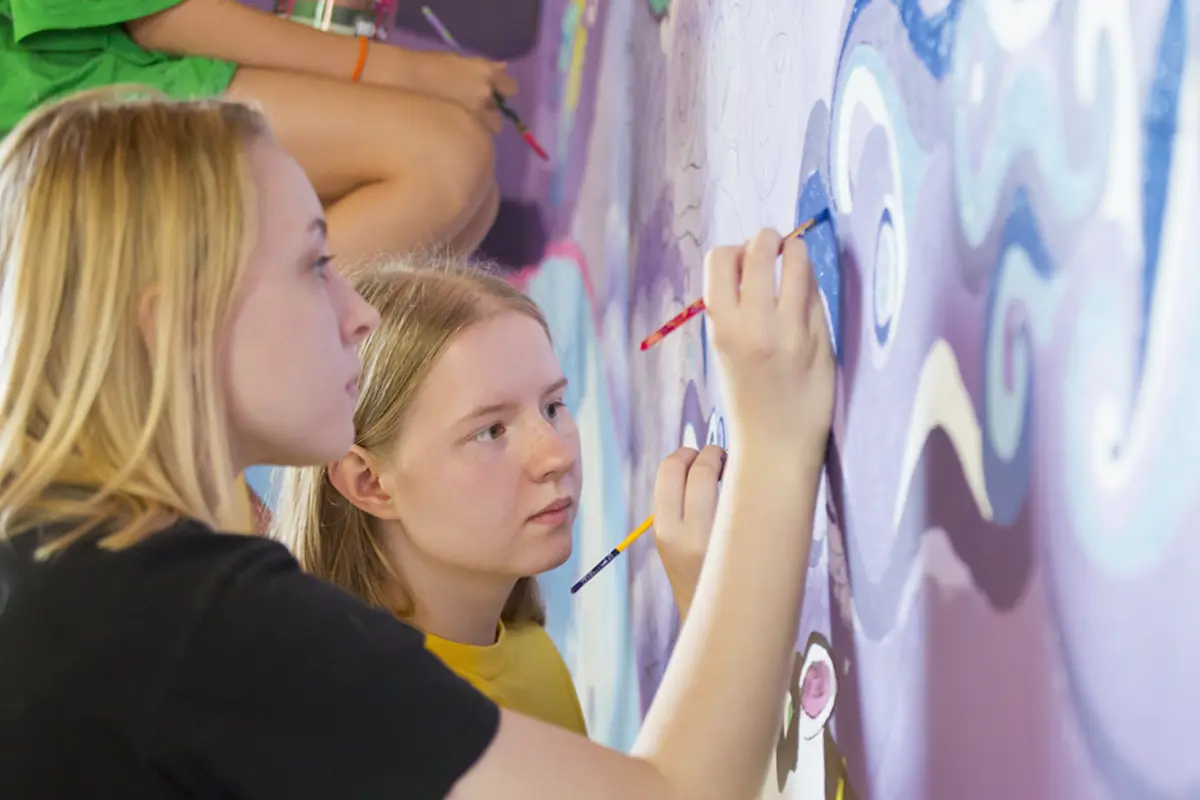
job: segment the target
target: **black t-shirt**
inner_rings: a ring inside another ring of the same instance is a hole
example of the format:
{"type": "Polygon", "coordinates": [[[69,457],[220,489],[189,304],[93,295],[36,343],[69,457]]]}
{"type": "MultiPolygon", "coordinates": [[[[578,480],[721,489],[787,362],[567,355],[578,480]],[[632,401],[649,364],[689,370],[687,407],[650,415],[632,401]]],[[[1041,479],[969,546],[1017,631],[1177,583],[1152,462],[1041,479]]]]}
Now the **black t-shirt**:
{"type": "Polygon", "coordinates": [[[185,522],[122,551],[106,551],[85,540],[44,562],[33,562],[36,533],[0,543],[0,799],[196,797],[347,800],[443,797],[482,754],[498,730],[499,709],[425,650],[420,632],[304,573],[282,545],[262,538],[215,533],[199,523],[185,522]]]}

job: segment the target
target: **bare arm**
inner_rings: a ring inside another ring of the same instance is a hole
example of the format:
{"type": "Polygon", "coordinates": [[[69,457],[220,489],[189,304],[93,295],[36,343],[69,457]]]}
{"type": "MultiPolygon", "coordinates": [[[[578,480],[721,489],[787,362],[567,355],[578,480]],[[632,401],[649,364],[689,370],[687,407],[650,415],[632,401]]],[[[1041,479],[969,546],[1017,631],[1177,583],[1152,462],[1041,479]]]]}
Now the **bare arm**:
{"type": "Polygon", "coordinates": [[[820,470],[803,466],[795,453],[771,453],[742,447],[731,455],[725,474],[727,497],[719,504],[714,533],[697,588],[665,677],[646,718],[635,750],[653,761],[692,797],[752,797],[761,786],[768,754],[777,734],[804,590],[820,470]],[[711,765],[712,775],[697,775],[696,764],[711,765]]]}
{"type": "Polygon", "coordinates": [[[479,763],[456,785],[455,800],[551,797],[689,800],[751,798],[761,789],[769,752],[777,733],[804,586],[800,566],[807,563],[811,536],[797,536],[797,529],[811,529],[818,477],[773,469],[796,458],[774,461],[741,446],[726,470],[726,493],[692,608],[631,758],[505,711],[498,735],[479,763]],[[757,462],[738,461],[743,453],[757,462]]]}
{"type": "MultiPolygon", "coordinates": [[[[234,62],[242,66],[307,73],[349,80],[358,58],[359,46],[357,39],[314,29],[245,5],[237,0],[183,0],[178,4],[153,15],[129,22],[125,25],[133,39],[143,48],[184,56],[200,56],[234,62]]],[[[398,47],[372,41],[362,80],[421,91],[414,54],[398,47]],[[377,81],[376,75],[387,78],[377,81]]]]}

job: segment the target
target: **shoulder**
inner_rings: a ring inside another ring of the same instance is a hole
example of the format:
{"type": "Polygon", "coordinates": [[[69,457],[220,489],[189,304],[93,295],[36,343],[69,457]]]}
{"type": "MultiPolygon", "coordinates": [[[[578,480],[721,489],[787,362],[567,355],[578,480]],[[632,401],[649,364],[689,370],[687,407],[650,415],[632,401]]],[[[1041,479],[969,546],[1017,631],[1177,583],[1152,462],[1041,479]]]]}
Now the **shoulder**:
{"type": "Polygon", "coordinates": [[[521,623],[506,629],[511,649],[519,661],[536,669],[542,678],[557,682],[560,687],[569,687],[572,694],[575,692],[573,680],[565,661],[553,640],[542,626],[532,623],[521,623]]]}
{"type": "Polygon", "coordinates": [[[258,601],[255,595],[271,589],[277,577],[301,574],[297,563],[282,545],[260,537],[217,533],[197,522],[184,520],[131,546],[113,550],[96,543],[101,534],[89,536],[40,561],[34,553],[58,531],[32,532],[16,537],[8,548],[0,548],[0,580],[12,593],[6,615],[10,636],[15,626],[49,649],[51,645],[40,632],[62,623],[70,633],[52,645],[55,651],[76,653],[81,660],[115,656],[135,642],[143,654],[153,653],[165,660],[154,667],[143,660],[142,667],[169,669],[169,658],[212,622],[213,616],[233,611],[240,614],[239,623],[248,625],[273,611],[272,603],[258,601]],[[89,636],[88,628],[106,631],[106,636],[89,636]],[[262,604],[250,614],[244,604],[257,602],[262,604]]]}
{"type": "Polygon", "coordinates": [[[224,607],[242,600],[276,577],[301,574],[298,563],[284,545],[261,536],[215,532],[203,524],[188,519],[132,547],[113,552],[91,547],[93,560],[98,552],[106,563],[119,564],[122,572],[136,573],[147,588],[159,595],[186,593],[199,622],[215,607],[224,607]]]}
{"type": "Polygon", "coordinates": [[[233,637],[247,647],[262,651],[261,658],[269,658],[289,647],[308,651],[319,649],[323,638],[336,640],[348,657],[384,650],[411,653],[424,651],[424,638],[422,633],[339,589],[304,572],[283,544],[258,536],[230,536],[219,534],[212,538],[224,539],[212,549],[225,549],[220,570],[214,573],[210,600],[203,623],[197,629],[196,647],[203,646],[216,636],[227,649],[233,637]]]}
{"type": "Polygon", "coordinates": [[[554,697],[557,704],[554,718],[549,720],[587,736],[587,728],[575,684],[569,669],[557,646],[544,627],[533,623],[520,623],[505,630],[510,639],[515,659],[524,664],[532,675],[536,675],[540,686],[554,697]]]}
{"type": "Polygon", "coordinates": [[[55,529],[19,535],[12,541],[0,563],[8,581],[17,589],[16,597],[27,598],[30,608],[96,617],[111,613],[115,625],[121,616],[136,608],[142,615],[137,628],[147,632],[157,625],[170,625],[175,633],[200,617],[203,610],[239,574],[255,564],[295,564],[289,553],[278,544],[256,537],[215,533],[200,523],[184,520],[131,546],[113,550],[98,544],[99,533],[87,537],[42,560],[35,558],[35,551],[60,531],[55,529]]]}
{"type": "Polygon", "coordinates": [[[302,571],[282,544],[246,536],[247,541],[226,563],[181,657],[159,724],[170,746],[162,751],[163,764],[182,771],[199,758],[208,773],[246,796],[389,796],[399,785],[413,790],[412,796],[442,796],[477,759],[493,738],[500,720],[497,708],[425,650],[423,634],[302,571]]]}

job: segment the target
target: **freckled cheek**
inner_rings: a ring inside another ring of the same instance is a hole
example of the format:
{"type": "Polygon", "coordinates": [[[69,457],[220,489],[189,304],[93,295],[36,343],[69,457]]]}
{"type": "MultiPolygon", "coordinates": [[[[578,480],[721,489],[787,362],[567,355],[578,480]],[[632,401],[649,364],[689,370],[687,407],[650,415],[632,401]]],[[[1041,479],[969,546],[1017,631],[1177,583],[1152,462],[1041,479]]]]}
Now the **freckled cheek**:
{"type": "Polygon", "coordinates": [[[461,482],[454,493],[453,501],[467,513],[492,525],[500,524],[508,517],[516,515],[523,484],[523,472],[516,466],[509,463],[492,463],[473,471],[468,479],[461,482]]]}

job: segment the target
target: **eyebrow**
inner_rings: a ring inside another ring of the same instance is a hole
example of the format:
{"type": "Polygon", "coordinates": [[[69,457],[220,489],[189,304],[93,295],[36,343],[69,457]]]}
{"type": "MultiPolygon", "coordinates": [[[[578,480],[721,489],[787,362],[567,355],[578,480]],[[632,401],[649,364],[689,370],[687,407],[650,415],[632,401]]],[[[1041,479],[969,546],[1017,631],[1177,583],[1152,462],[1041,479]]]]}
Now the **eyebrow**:
{"type": "MultiPolygon", "coordinates": [[[[510,402],[492,404],[479,407],[461,418],[463,422],[509,410],[517,404],[510,402]]],[[[540,395],[544,397],[559,392],[566,388],[568,384],[567,378],[562,377],[546,387],[540,395]]]]}
{"type": "Polygon", "coordinates": [[[328,234],[328,229],[327,222],[322,218],[317,217],[313,219],[309,224],[308,229],[309,232],[315,232],[323,238],[327,238],[328,234]]]}

